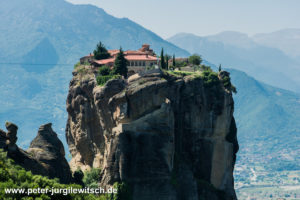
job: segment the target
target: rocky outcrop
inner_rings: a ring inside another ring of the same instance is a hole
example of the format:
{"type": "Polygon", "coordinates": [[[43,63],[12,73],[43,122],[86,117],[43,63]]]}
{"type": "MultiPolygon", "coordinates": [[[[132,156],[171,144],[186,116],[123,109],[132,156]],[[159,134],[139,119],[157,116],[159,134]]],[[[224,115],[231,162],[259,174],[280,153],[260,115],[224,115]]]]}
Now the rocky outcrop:
{"type": "Polygon", "coordinates": [[[16,144],[17,140],[17,133],[18,127],[14,124],[10,122],[6,122],[5,125],[7,132],[4,131],[0,129],[0,147],[12,150],[16,150],[17,148],[16,144]]]}
{"type": "Polygon", "coordinates": [[[67,110],[69,114],[66,131],[67,140],[72,157],[70,164],[72,169],[79,167],[84,170],[94,167],[102,169],[100,184],[104,186],[112,185],[116,182],[124,182],[130,185],[132,200],[147,200],[160,199],[165,200],[236,199],[233,183],[233,171],[238,144],[236,138],[236,129],[233,114],[234,105],[231,92],[224,87],[220,79],[214,85],[206,84],[205,79],[198,75],[180,77],[167,74],[157,70],[140,75],[136,74],[126,80],[118,79],[109,81],[104,87],[97,86],[94,75],[84,78],[75,75],[70,83],[69,94],[67,100],[67,110]]]}
{"type": "Polygon", "coordinates": [[[14,124],[10,122],[6,122],[5,127],[6,125],[7,132],[4,131],[0,129],[0,148],[7,152],[7,156],[12,159],[13,159],[15,163],[23,167],[27,170],[32,172],[34,174],[47,175],[47,173],[46,169],[44,169],[43,165],[32,157],[29,153],[20,148],[16,145],[17,139],[17,133],[18,127],[14,124]]]}
{"type": "Polygon", "coordinates": [[[7,122],[6,124],[7,132],[0,130],[0,147],[6,151],[9,158],[13,159],[15,163],[23,167],[28,171],[30,171],[34,174],[38,174],[40,175],[47,176],[50,178],[59,178],[61,183],[70,183],[72,179],[70,168],[64,156],[65,156],[63,145],[51,127],[51,124],[46,124],[41,126],[35,139],[31,143],[30,148],[26,151],[20,148],[16,145],[17,137],[17,132],[18,128],[14,123],[7,122]]]}
{"type": "Polygon", "coordinates": [[[38,161],[43,165],[47,172],[47,176],[50,178],[55,178],[55,177],[59,178],[61,183],[70,183],[72,180],[72,174],[68,163],[65,158],[65,154],[64,147],[62,143],[58,138],[56,133],[52,129],[52,124],[51,123],[40,126],[37,135],[31,143],[29,149],[26,151],[30,154],[38,161]]]}

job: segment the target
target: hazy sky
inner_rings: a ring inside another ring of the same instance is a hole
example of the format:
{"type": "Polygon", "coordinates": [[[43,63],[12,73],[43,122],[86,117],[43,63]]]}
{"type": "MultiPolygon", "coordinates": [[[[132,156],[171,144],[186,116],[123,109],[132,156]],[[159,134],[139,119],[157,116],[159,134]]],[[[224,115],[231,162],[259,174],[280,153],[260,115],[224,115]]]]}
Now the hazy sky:
{"type": "Polygon", "coordinates": [[[300,0],[146,0],[67,0],[67,1],[80,4],[85,3],[93,4],[104,9],[108,13],[116,17],[126,17],[165,38],[169,37],[180,32],[187,32],[202,36],[203,35],[213,34],[224,31],[229,30],[237,31],[247,33],[251,35],[257,33],[270,32],[285,28],[300,28],[300,0]]]}

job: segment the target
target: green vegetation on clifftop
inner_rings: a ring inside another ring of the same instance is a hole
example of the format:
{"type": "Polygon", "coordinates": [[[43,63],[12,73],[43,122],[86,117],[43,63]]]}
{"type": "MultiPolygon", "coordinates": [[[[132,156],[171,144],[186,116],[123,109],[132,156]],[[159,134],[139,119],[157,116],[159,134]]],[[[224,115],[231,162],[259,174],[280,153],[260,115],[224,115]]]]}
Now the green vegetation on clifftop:
{"type": "Polygon", "coordinates": [[[34,175],[29,171],[27,171],[23,168],[17,165],[15,165],[13,160],[7,158],[6,153],[0,150],[0,199],[38,199],[42,200],[53,199],[68,200],[75,199],[79,200],[92,199],[96,199],[93,195],[75,194],[67,194],[69,195],[57,194],[51,195],[50,193],[46,194],[30,194],[29,196],[26,194],[6,194],[4,189],[26,189],[24,190],[31,189],[44,188],[53,189],[51,188],[60,189],[66,189],[71,187],[74,188],[81,188],[81,185],[71,184],[60,184],[58,179],[51,179],[38,175],[34,175]]]}

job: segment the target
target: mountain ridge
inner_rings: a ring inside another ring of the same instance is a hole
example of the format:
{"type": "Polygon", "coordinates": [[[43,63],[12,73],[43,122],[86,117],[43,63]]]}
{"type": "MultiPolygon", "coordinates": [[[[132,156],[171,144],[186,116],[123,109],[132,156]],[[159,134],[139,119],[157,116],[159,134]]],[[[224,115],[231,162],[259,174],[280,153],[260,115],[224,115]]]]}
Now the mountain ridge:
{"type": "Polygon", "coordinates": [[[181,33],[170,38],[167,40],[176,44],[176,45],[186,49],[191,53],[200,53],[205,59],[217,64],[221,64],[226,67],[232,68],[244,71],[261,81],[274,86],[294,91],[300,93],[300,81],[298,78],[300,74],[299,68],[300,64],[294,59],[288,56],[279,49],[264,46],[256,43],[249,37],[245,34],[227,31],[216,35],[200,37],[193,34],[181,33]],[[240,35],[237,40],[235,35],[240,35]],[[278,80],[285,80],[279,82],[278,80]]]}
{"type": "Polygon", "coordinates": [[[125,49],[139,49],[143,43],[149,43],[158,55],[162,46],[167,53],[186,56],[190,53],[164,40],[156,34],[125,18],[120,19],[107,14],[103,9],[90,5],[76,5],[60,0],[53,1],[47,0],[32,0],[26,1],[18,0],[0,1],[0,44],[0,89],[2,93],[0,99],[1,109],[0,121],[12,121],[20,126],[20,140],[23,148],[29,147],[29,140],[35,137],[30,133],[40,125],[51,121],[60,138],[66,146],[64,135],[66,117],[65,108],[65,101],[68,89],[68,83],[72,76],[73,65],[78,62],[79,58],[92,52],[98,42],[102,41],[108,48],[119,49],[121,45],[125,49]]]}
{"type": "Polygon", "coordinates": [[[288,29],[283,29],[276,31],[275,31],[268,33],[259,33],[252,36],[253,40],[258,43],[264,45],[275,48],[277,48],[284,52],[288,55],[299,61],[300,61],[300,47],[299,49],[300,43],[300,29],[298,28],[286,28],[288,29]]]}

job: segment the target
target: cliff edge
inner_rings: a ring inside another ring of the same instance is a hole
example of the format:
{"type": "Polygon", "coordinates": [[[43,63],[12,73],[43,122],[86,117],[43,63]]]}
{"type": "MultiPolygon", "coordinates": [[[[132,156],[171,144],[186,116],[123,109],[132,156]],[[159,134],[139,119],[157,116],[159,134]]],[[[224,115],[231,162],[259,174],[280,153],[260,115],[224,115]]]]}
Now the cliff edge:
{"type": "Polygon", "coordinates": [[[66,132],[66,137],[72,157],[70,164],[73,170],[77,169],[88,170],[94,167],[102,169],[100,185],[105,186],[112,185],[116,182],[129,184],[131,198],[135,200],[149,200],[158,199],[165,200],[236,199],[233,183],[233,172],[238,145],[236,137],[236,128],[233,115],[234,105],[231,92],[225,86],[222,81],[230,74],[223,71],[211,77],[205,73],[184,75],[153,70],[139,74],[135,74],[126,79],[116,79],[108,81],[104,86],[98,86],[94,73],[87,73],[83,76],[75,71],[71,80],[67,102],[68,118],[66,132]]]}

